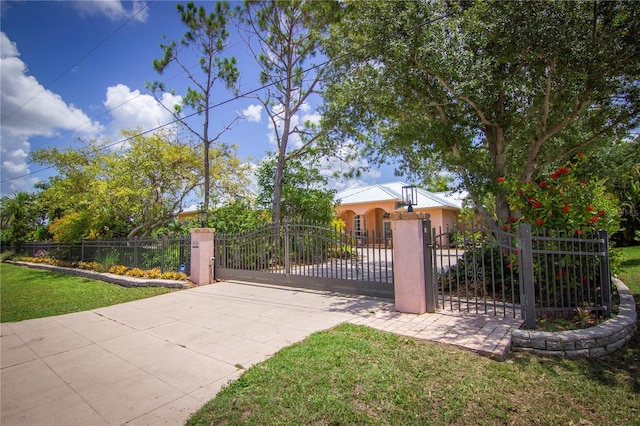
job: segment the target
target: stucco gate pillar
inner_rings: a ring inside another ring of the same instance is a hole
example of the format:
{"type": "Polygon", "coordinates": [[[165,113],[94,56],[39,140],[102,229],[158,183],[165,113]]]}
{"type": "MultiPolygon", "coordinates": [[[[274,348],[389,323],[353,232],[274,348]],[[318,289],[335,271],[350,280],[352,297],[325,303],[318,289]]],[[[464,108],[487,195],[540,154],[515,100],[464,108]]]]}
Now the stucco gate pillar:
{"type": "Polygon", "coordinates": [[[197,228],[191,230],[191,250],[190,273],[190,279],[194,284],[201,285],[209,284],[213,282],[214,274],[213,266],[214,250],[214,238],[215,230],[210,228],[197,228]]]}
{"type": "MultiPolygon", "coordinates": [[[[430,272],[426,270],[431,260],[431,254],[425,246],[425,233],[423,229],[423,221],[429,220],[429,214],[418,212],[403,212],[390,214],[393,239],[393,257],[395,308],[398,312],[421,314],[427,312],[435,312],[435,296],[432,291],[427,290],[426,275],[430,272]]],[[[426,232],[430,232],[430,225],[429,225],[426,232]]]]}

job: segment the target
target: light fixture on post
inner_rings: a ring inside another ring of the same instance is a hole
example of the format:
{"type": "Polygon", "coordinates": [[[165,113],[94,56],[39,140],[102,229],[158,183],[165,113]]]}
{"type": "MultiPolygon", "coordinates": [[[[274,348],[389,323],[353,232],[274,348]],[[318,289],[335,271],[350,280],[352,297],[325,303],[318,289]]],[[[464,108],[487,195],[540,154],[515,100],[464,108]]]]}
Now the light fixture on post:
{"type": "Polygon", "coordinates": [[[413,205],[417,205],[417,188],[413,184],[408,186],[402,186],[402,204],[408,207],[406,212],[413,212],[413,205]]]}

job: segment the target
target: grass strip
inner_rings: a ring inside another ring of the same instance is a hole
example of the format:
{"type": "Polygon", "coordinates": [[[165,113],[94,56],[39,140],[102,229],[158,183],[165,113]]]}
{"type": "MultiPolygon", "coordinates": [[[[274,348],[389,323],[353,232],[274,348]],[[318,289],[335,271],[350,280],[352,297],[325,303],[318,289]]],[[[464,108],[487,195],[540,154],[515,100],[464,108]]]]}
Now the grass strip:
{"type": "Polygon", "coordinates": [[[0,267],[0,322],[12,322],[88,310],[136,300],[166,293],[172,290],[161,287],[127,288],[99,281],[57,273],[2,263],[0,267]]]}
{"type": "Polygon", "coordinates": [[[414,340],[359,326],[344,324],[334,329],[314,334],[305,341],[282,350],[270,359],[249,369],[237,380],[226,387],[211,401],[189,419],[188,425],[301,424],[322,425],[472,424],[485,425],[502,424],[543,425],[594,424],[603,425],[640,424],[640,384],[637,377],[640,346],[638,339],[621,354],[601,360],[578,360],[548,359],[525,355],[511,358],[505,362],[499,362],[462,350],[439,344],[414,340]],[[626,363],[635,361],[635,367],[626,363]]]}

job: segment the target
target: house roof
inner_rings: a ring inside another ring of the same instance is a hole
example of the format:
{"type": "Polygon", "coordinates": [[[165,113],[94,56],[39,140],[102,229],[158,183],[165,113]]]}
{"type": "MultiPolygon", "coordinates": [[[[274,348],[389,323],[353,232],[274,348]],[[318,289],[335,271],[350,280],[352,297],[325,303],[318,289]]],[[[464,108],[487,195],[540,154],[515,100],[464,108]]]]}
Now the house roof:
{"type": "MultiPolygon", "coordinates": [[[[339,192],[336,196],[337,200],[343,205],[377,202],[402,202],[402,187],[409,185],[404,182],[398,181],[384,184],[378,184],[369,186],[352,188],[339,192]]],[[[449,207],[458,209],[462,209],[463,194],[433,193],[418,187],[417,192],[418,197],[417,203],[413,208],[426,208],[449,207]]]]}

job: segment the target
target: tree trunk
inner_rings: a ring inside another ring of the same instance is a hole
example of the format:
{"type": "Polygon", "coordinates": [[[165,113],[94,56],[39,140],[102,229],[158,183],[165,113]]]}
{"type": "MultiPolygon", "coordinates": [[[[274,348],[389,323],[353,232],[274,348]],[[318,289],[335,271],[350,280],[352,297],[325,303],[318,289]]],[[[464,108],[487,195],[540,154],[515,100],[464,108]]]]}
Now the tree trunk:
{"type": "MultiPolygon", "coordinates": [[[[498,126],[485,128],[485,136],[487,140],[488,148],[495,173],[493,177],[497,181],[497,177],[505,176],[506,172],[506,142],[503,128],[498,126]]],[[[498,222],[506,221],[509,216],[510,212],[508,203],[506,199],[506,195],[499,188],[495,193],[495,209],[498,222]]]]}
{"type": "Polygon", "coordinates": [[[272,216],[272,223],[276,224],[280,223],[281,217],[281,205],[283,185],[286,154],[286,150],[290,126],[290,117],[288,111],[285,111],[284,128],[279,148],[274,181],[273,209],[272,216]]]}
{"type": "MultiPolygon", "coordinates": [[[[204,144],[204,195],[203,210],[207,221],[208,217],[209,205],[209,201],[210,193],[209,195],[210,187],[210,164],[209,159],[210,141],[207,139],[205,139],[204,144]]],[[[206,224],[201,224],[202,226],[206,226],[206,224]]]]}

